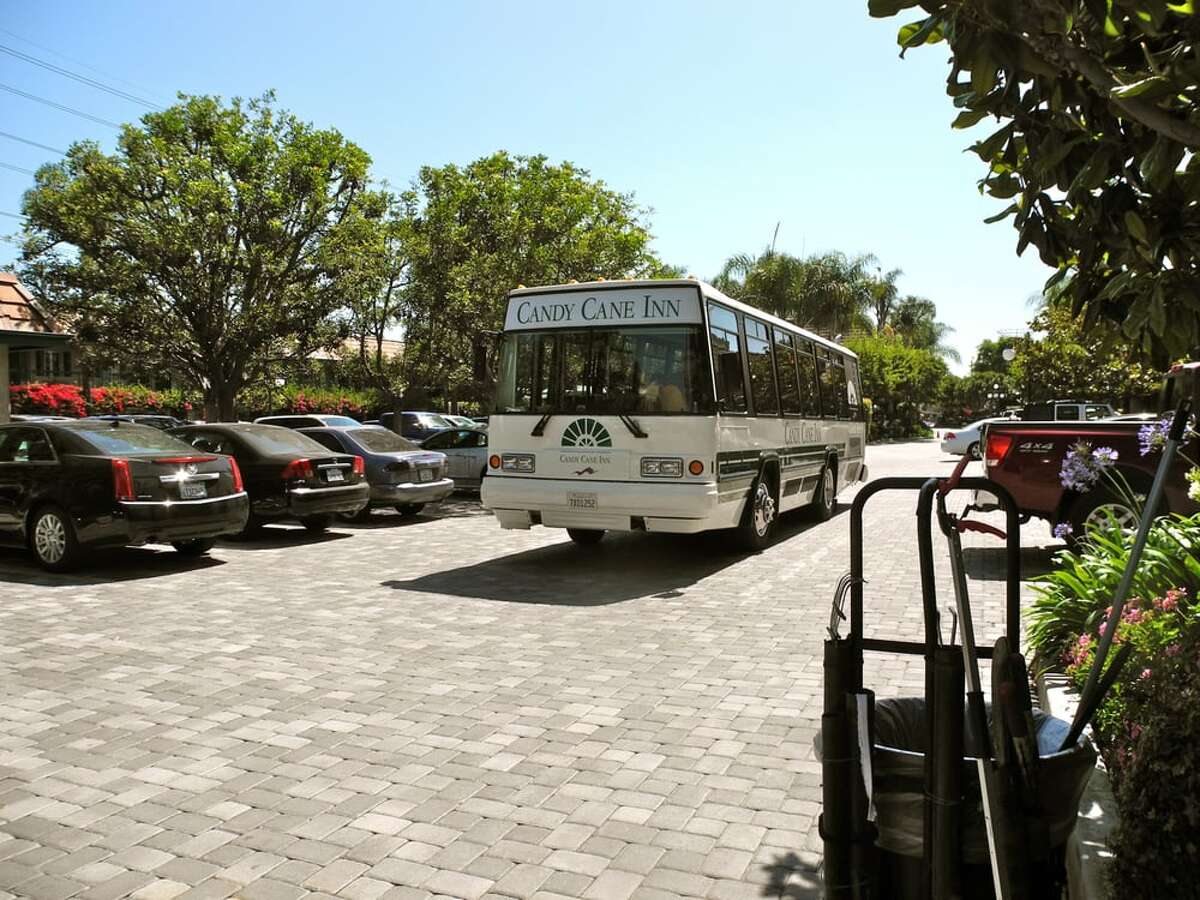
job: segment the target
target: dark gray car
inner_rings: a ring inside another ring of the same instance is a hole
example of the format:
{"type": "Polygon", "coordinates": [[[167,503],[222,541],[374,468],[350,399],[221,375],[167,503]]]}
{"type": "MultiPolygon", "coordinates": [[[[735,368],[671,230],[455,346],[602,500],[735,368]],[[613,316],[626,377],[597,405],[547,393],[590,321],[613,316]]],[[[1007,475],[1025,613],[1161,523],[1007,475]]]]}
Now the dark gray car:
{"type": "Polygon", "coordinates": [[[364,459],[367,479],[370,485],[370,502],[360,515],[365,518],[372,508],[391,506],[404,516],[416,515],[426,503],[439,501],[454,491],[454,481],[447,476],[446,454],[425,450],[383,426],[358,425],[351,427],[315,427],[297,429],[303,434],[332,450],[358,455],[364,459]]]}

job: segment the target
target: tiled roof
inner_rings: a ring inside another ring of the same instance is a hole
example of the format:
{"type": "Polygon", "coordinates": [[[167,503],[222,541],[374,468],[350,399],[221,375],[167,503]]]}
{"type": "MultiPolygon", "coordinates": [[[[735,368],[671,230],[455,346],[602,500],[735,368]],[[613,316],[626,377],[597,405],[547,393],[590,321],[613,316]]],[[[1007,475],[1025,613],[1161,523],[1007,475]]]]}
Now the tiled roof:
{"type": "Polygon", "coordinates": [[[55,333],[59,331],[51,319],[40,310],[29,291],[22,285],[16,275],[8,272],[0,272],[0,331],[16,331],[32,333],[55,333]]]}

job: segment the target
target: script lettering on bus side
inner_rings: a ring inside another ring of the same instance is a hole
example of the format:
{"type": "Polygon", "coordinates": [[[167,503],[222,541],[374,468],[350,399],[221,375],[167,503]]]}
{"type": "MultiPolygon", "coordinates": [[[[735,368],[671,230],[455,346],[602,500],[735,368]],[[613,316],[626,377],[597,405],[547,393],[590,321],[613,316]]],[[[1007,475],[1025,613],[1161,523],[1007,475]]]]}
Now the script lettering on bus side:
{"type": "Polygon", "coordinates": [[[651,294],[646,294],[639,298],[613,299],[589,296],[580,303],[572,302],[558,302],[539,304],[529,300],[519,303],[516,312],[517,322],[522,325],[535,324],[571,324],[577,322],[592,322],[669,319],[679,319],[681,314],[681,302],[679,298],[656,297],[651,294]]]}

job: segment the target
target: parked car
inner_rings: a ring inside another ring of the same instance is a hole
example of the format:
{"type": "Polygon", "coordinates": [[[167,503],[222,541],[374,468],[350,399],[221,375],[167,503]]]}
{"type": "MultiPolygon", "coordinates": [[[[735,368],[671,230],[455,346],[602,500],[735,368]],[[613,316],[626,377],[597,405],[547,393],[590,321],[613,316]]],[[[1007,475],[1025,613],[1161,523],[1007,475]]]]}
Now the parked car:
{"type": "Polygon", "coordinates": [[[315,427],[351,427],[363,424],[348,416],[325,414],[294,414],[292,415],[275,415],[260,417],[254,420],[254,424],[265,424],[295,429],[315,427]]]}
{"type": "Polygon", "coordinates": [[[468,417],[455,414],[442,413],[441,416],[450,422],[453,427],[474,428],[477,423],[472,419],[468,417]]]}
{"type": "Polygon", "coordinates": [[[450,476],[458,487],[480,487],[488,465],[487,460],[488,436],[487,432],[476,427],[468,429],[450,429],[433,434],[422,441],[421,446],[427,450],[435,450],[444,453],[447,457],[450,476]]]}
{"type": "Polygon", "coordinates": [[[25,422],[65,422],[76,421],[76,419],[70,417],[54,415],[26,414],[12,414],[9,418],[10,422],[14,423],[25,422]]]}
{"type": "Polygon", "coordinates": [[[305,528],[314,533],[323,532],[338,514],[359,512],[368,502],[370,493],[362,457],[344,453],[331,453],[326,447],[295,430],[278,426],[252,423],[221,423],[182,427],[173,433],[197,450],[232,456],[241,468],[250,501],[250,516],[244,530],[246,536],[254,535],[266,522],[288,518],[298,519],[305,528]]]}
{"type": "MultiPolygon", "coordinates": [[[[1117,451],[1116,471],[1135,494],[1147,494],[1159,461],[1158,454],[1142,455],[1138,432],[1146,423],[1142,418],[1080,422],[998,422],[985,426],[985,476],[1008,489],[1023,515],[1046,519],[1054,526],[1066,523],[1076,538],[1083,535],[1087,526],[1101,517],[1111,515],[1124,525],[1134,524],[1138,514],[1127,499],[1104,478],[1084,493],[1064,486],[1059,477],[1066,454],[1081,440],[1095,448],[1106,447],[1117,451]]],[[[1200,362],[1173,367],[1162,394],[1163,413],[1169,414],[1183,395],[1200,401],[1200,362]]],[[[1165,482],[1165,500],[1158,513],[1175,512],[1190,514],[1200,511],[1200,505],[1189,498],[1185,474],[1192,464],[1178,457],[1165,482]]],[[[1200,442],[1193,438],[1190,445],[1180,450],[1195,460],[1200,442]]],[[[995,499],[982,495],[975,502],[983,509],[993,506],[995,499]]]]}
{"type": "Polygon", "coordinates": [[[90,548],[169,542],[180,552],[192,556],[208,552],[217,536],[239,532],[247,522],[249,505],[237,462],[218,455],[199,453],[191,446],[159,430],[139,424],[82,419],[65,422],[18,423],[0,426],[0,542],[28,547],[46,570],[65,571],[77,566],[90,548]]]}
{"type": "Polygon", "coordinates": [[[168,431],[191,423],[187,421],[170,415],[150,414],[106,414],[87,417],[88,419],[111,422],[116,420],[153,427],[163,431],[168,431]]]}
{"type": "Polygon", "coordinates": [[[415,516],[427,503],[441,501],[454,490],[455,483],[447,474],[447,455],[429,451],[383,427],[363,425],[355,427],[304,428],[299,432],[333,451],[355,454],[365,460],[365,474],[370,487],[369,504],[351,518],[364,518],[374,508],[389,506],[404,516],[415,516]]]}
{"type": "Polygon", "coordinates": [[[1026,405],[1021,408],[1018,418],[1023,421],[1092,421],[1109,418],[1117,414],[1110,404],[1093,402],[1069,400],[1058,400],[1026,405]]]}
{"type": "Polygon", "coordinates": [[[967,455],[974,459],[981,459],[981,443],[983,426],[991,422],[1007,421],[1007,418],[989,418],[979,420],[958,429],[948,430],[944,433],[940,446],[941,452],[956,455],[967,455]]]}
{"type": "Polygon", "coordinates": [[[404,411],[399,414],[399,423],[394,412],[384,412],[379,419],[377,423],[411,440],[418,441],[438,431],[454,427],[452,423],[441,414],[429,412],[411,411],[404,411]]]}

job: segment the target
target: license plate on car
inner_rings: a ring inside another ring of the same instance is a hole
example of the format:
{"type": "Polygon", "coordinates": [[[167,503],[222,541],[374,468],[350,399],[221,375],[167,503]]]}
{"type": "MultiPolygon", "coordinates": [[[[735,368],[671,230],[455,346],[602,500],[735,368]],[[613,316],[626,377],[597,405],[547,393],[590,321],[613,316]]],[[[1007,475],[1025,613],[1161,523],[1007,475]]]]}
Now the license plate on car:
{"type": "Polygon", "coordinates": [[[343,472],[339,469],[328,469],[326,478],[328,482],[343,482],[345,479],[343,472]]]}
{"type": "Polygon", "coordinates": [[[432,469],[421,469],[419,472],[419,480],[422,482],[429,482],[433,480],[434,473],[432,469]]]}
{"type": "Polygon", "coordinates": [[[571,509],[594,510],[598,508],[598,495],[595,493],[568,493],[567,498],[567,504],[571,509]]]}
{"type": "Polygon", "coordinates": [[[206,485],[202,482],[191,482],[183,481],[179,483],[180,497],[184,500],[191,500],[205,498],[207,495],[206,485]]]}

